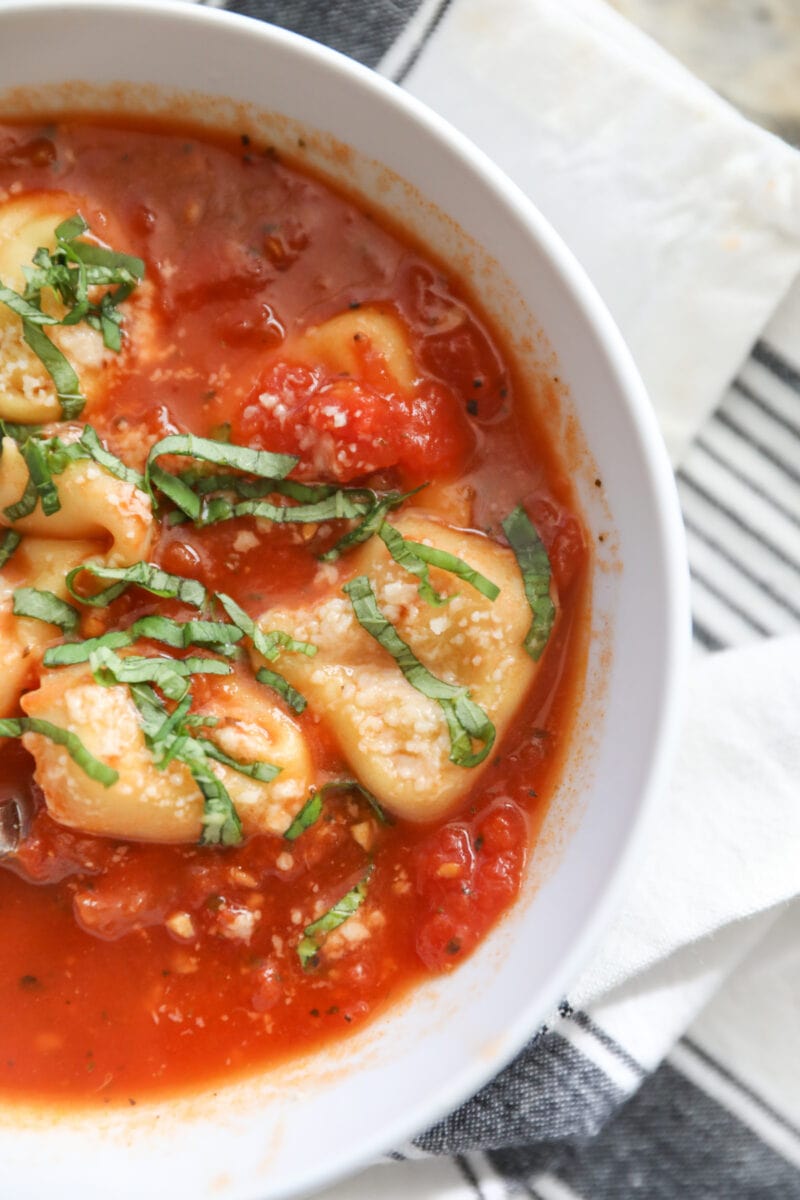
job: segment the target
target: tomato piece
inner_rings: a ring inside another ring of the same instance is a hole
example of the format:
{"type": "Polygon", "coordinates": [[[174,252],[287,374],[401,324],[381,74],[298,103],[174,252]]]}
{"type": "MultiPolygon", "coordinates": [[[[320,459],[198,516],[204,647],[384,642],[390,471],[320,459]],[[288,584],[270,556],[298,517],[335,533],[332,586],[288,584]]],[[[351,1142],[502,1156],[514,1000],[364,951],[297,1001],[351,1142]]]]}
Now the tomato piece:
{"type": "Polygon", "coordinates": [[[522,810],[509,799],[494,801],[470,822],[450,822],[432,834],[417,850],[415,884],[418,897],[418,927],[416,949],[424,964],[431,970],[449,970],[471,951],[497,917],[512,901],[519,888],[527,850],[527,824],[522,810]]]}
{"type": "Polygon", "coordinates": [[[404,480],[414,484],[435,476],[449,476],[463,469],[474,448],[475,436],[452,391],[436,381],[424,381],[410,397],[352,377],[326,376],[323,371],[281,361],[268,369],[246,400],[232,424],[234,440],[255,447],[296,454],[303,460],[293,473],[297,478],[333,480],[344,483],[389,468],[398,468],[404,480]]]}

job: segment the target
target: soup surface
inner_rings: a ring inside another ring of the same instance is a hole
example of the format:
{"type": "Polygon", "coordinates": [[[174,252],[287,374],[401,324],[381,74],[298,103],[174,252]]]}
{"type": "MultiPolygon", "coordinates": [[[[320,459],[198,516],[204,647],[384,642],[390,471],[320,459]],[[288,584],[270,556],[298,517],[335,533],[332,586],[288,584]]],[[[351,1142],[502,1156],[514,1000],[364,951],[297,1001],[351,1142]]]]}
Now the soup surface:
{"type": "Polygon", "coordinates": [[[247,136],[214,142],[177,129],[69,124],[0,127],[0,648],[0,1076],[0,1091],[21,1097],[121,1104],[238,1075],[342,1037],[430,973],[456,968],[514,899],[564,753],[581,678],[587,550],[567,479],[545,429],[531,427],[522,381],[462,285],[371,213],[247,136]]]}

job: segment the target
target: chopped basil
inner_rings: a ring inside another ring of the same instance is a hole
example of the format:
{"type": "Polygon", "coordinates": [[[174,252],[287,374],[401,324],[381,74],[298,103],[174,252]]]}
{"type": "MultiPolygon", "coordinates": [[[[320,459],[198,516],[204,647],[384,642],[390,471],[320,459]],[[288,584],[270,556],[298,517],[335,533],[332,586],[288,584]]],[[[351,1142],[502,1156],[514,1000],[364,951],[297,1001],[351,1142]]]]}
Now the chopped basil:
{"type": "Polygon", "coordinates": [[[96,431],[92,426],[88,424],[84,426],[78,443],[84,448],[92,459],[117,478],[144,490],[144,476],[139,472],[127,466],[103,446],[96,431]]]}
{"type": "Polygon", "coordinates": [[[177,701],[183,699],[188,689],[188,678],[195,674],[207,674],[226,675],[231,673],[231,665],[220,660],[189,657],[185,659],[137,656],[121,657],[106,645],[95,649],[90,655],[88,661],[96,681],[105,686],[124,683],[153,683],[169,698],[177,701]]]}
{"type": "Polygon", "coordinates": [[[437,606],[448,603],[453,597],[438,595],[430,583],[428,565],[450,572],[471,585],[481,594],[492,601],[496,599],[500,591],[499,587],[458,557],[438,548],[405,539],[398,530],[384,522],[377,532],[393,559],[407,570],[420,578],[419,593],[425,600],[437,606]]]}
{"type": "Polygon", "coordinates": [[[42,326],[73,325],[83,320],[100,332],[107,347],[118,352],[121,345],[119,304],[128,297],[143,277],[145,268],[142,260],[91,243],[77,240],[90,228],[80,215],[76,214],[55,229],[56,247],[52,252],[40,246],[34,254],[32,267],[23,267],[26,283],[24,293],[20,294],[0,284],[0,301],[21,319],[24,339],[40,360],[53,381],[64,419],[69,420],[78,415],[85,404],[77,374],[62,352],[43,331],[42,326]],[[45,288],[57,295],[67,311],[61,319],[43,312],[41,293],[45,288]],[[105,291],[97,304],[90,300],[88,289],[95,286],[110,288],[117,285],[114,291],[105,291]]]}
{"type": "Polygon", "coordinates": [[[88,750],[76,734],[42,719],[26,717],[26,718],[0,719],[0,737],[19,737],[26,732],[35,733],[45,737],[64,748],[76,764],[93,780],[107,788],[117,782],[119,775],[117,771],[96,759],[88,750]]]}
{"type": "Polygon", "coordinates": [[[78,416],[85,405],[85,398],[81,391],[79,378],[66,357],[50,338],[36,325],[26,319],[22,323],[24,340],[38,357],[53,381],[60,406],[63,420],[71,420],[78,416]]]}
{"type": "Polygon", "coordinates": [[[66,634],[72,633],[77,629],[79,622],[79,613],[75,608],[62,600],[50,591],[37,589],[32,587],[20,587],[15,590],[13,597],[13,611],[14,615],[37,619],[57,626],[66,634]]]}
{"type": "Polygon", "coordinates": [[[193,645],[206,645],[216,653],[229,654],[232,646],[236,645],[245,634],[241,628],[220,621],[194,620],[180,622],[158,615],[152,615],[138,619],[130,628],[129,632],[136,637],[143,637],[178,648],[188,648],[193,645]]]}
{"type": "Polygon", "coordinates": [[[190,698],[187,694],[172,714],[168,714],[161,700],[149,685],[144,683],[130,685],[130,693],[140,714],[142,731],[157,767],[163,769],[174,759],[181,761],[189,770],[203,797],[204,805],[202,824],[201,845],[235,845],[242,841],[242,826],[232,800],[223,784],[214,773],[202,740],[189,735],[189,728],[199,723],[212,723],[207,719],[201,718],[192,722],[188,710],[190,698]]]}
{"type": "Polygon", "coordinates": [[[28,301],[21,295],[6,286],[0,285],[0,303],[2,303],[23,320],[35,325],[55,325],[59,323],[58,319],[43,312],[35,304],[28,301]]]}
{"type": "Polygon", "coordinates": [[[194,607],[201,608],[206,599],[206,590],[199,581],[165,572],[154,564],[140,561],[127,568],[111,568],[88,563],[75,568],[66,575],[66,585],[71,595],[83,604],[95,607],[103,607],[123,593],[129,586],[134,585],[162,598],[177,599],[194,607]],[[114,581],[111,586],[92,596],[83,596],[75,590],[74,579],[82,572],[86,572],[96,579],[114,581]]]}
{"type": "Polygon", "coordinates": [[[114,650],[131,645],[134,639],[128,631],[113,631],[97,637],[78,642],[72,642],[48,648],[43,657],[43,665],[48,668],[88,662],[92,653],[99,649],[106,649],[114,650]]]}
{"type": "Polygon", "coordinates": [[[154,444],[149,451],[145,468],[145,478],[148,488],[154,485],[168,496],[179,509],[196,522],[201,516],[201,500],[179,476],[170,474],[156,465],[156,459],[167,454],[198,459],[215,465],[242,471],[263,478],[280,480],[292,470],[299,460],[295,456],[273,453],[189,434],[168,435],[154,444]]]}
{"type": "Polygon", "coordinates": [[[42,443],[35,439],[29,439],[21,446],[20,451],[27,465],[30,479],[34,484],[43,512],[47,515],[52,515],[60,509],[61,505],[42,443]]]}
{"type": "Polygon", "coordinates": [[[295,841],[301,834],[318,820],[322,812],[323,806],[323,794],[322,789],[312,793],[292,821],[290,825],[283,835],[286,840],[295,841]]]}
{"type": "Polygon", "coordinates": [[[202,819],[203,830],[200,841],[205,845],[213,845],[220,844],[226,846],[240,844],[243,836],[241,823],[232,800],[227,790],[211,769],[205,754],[201,758],[197,752],[199,745],[194,741],[194,750],[192,754],[184,752],[182,759],[188,767],[204,798],[204,813],[202,819]]]}
{"type": "Polygon", "coordinates": [[[22,540],[21,535],[12,530],[8,529],[0,537],[0,569],[11,559],[22,540]]]}
{"type": "Polygon", "coordinates": [[[296,948],[303,970],[315,966],[321,943],[327,935],[341,925],[358,910],[366,896],[368,883],[372,871],[371,867],[366,876],[338,901],[324,914],[305,928],[303,937],[296,948]]]}
{"type": "Polygon", "coordinates": [[[294,841],[304,831],[317,821],[322,812],[324,797],[329,791],[357,791],[368,803],[381,824],[391,824],[390,819],[383,810],[375,796],[356,780],[350,779],[329,781],[311,795],[295,817],[283,836],[287,840],[294,841]]]}
{"type": "Polygon", "coordinates": [[[277,505],[265,500],[247,500],[234,504],[221,497],[216,497],[204,502],[200,523],[208,524],[246,516],[267,519],[277,524],[320,524],[330,521],[360,517],[370,505],[360,497],[364,495],[360,491],[354,495],[343,490],[338,490],[323,499],[310,503],[291,505],[277,505]]]}
{"type": "Polygon", "coordinates": [[[29,515],[35,510],[38,500],[38,493],[35,482],[29,475],[25,489],[21,498],[13,504],[4,508],[4,514],[12,523],[29,515]]]}
{"type": "Polygon", "coordinates": [[[270,662],[278,658],[279,648],[313,657],[317,652],[317,647],[312,644],[296,640],[283,631],[272,631],[264,633],[259,626],[231,597],[224,593],[216,593],[215,596],[229,617],[243,634],[250,638],[256,650],[270,662]]]}
{"type": "Polygon", "coordinates": [[[68,643],[48,649],[44,656],[44,665],[49,667],[87,662],[93,650],[105,647],[114,650],[134,644],[141,637],[180,649],[186,649],[193,645],[204,645],[217,654],[229,655],[232,648],[244,635],[240,629],[226,623],[198,620],[180,622],[158,615],[150,615],[138,619],[126,630],[115,631],[81,642],[68,643]]]}
{"type": "Polygon", "coordinates": [[[550,596],[551,568],[546,549],[523,507],[519,505],[502,522],[503,529],[516,558],[522,575],[525,592],[533,615],[531,625],[524,641],[525,648],[535,662],[541,657],[550,635],[555,617],[555,607],[550,596]]]}
{"type": "Polygon", "coordinates": [[[451,743],[450,760],[463,767],[474,767],[483,761],[491,750],[496,734],[495,727],[483,709],[472,701],[467,688],[449,683],[435,676],[420,662],[380,610],[367,576],[358,576],[346,584],[343,589],[349,596],[356,618],[362,626],[394,659],[407,681],[417,690],[440,704],[445,714],[451,743]],[[478,751],[472,751],[472,739],[483,743],[478,751]]]}
{"type": "Polygon", "coordinates": [[[271,688],[278,693],[293,710],[299,714],[304,711],[307,705],[306,699],[282,675],[268,668],[260,668],[257,672],[255,677],[257,681],[271,688]]]}
{"type": "Polygon", "coordinates": [[[323,791],[328,790],[342,790],[355,791],[366,801],[381,824],[388,825],[393,823],[391,818],[387,815],[374,795],[357,780],[340,780],[324,785],[323,791]]]}
{"type": "Polygon", "coordinates": [[[337,543],[321,556],[323,561],[335,561],[345,551],[368,540],[372,536],[379,532],[389,511],[397,507],[428,484],[424,484],[408,493],[391,492],[379,497],[375,492],[367,493],[371,499],[360,524],[346,534],[337,543]]]}
{"type": "Polygon", "coordinates": [[[271,782],[280,772],[281,768],[273,764],[261,761],[245,763],[233,758],[220,749],[212,740],[202,736],[195,738],[207,756],[236,771],[243,775],[265,783],[271,782]]]}

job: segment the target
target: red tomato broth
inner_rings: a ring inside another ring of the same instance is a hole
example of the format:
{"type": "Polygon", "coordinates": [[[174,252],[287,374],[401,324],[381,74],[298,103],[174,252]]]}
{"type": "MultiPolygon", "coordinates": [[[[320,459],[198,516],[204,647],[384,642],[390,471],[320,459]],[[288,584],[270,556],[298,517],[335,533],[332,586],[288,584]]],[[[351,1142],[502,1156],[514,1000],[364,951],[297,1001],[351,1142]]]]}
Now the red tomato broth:
{"type": "MultiPolygon", "coordinates": [[[[283,450],[242,415],[267,372],[280,370],[280,343],[286,337],[359,303],[388,306],[405,320],[432,399],[427,419],[406,408],[407,452],[370,463],[369,483],[409,488],[430,477],[456,482],[473,496],[474,527],[501,538],[500,520],[523,500],[552,558],[561,611],[532,692],[481,777],[449,820],[428,826],[399,821],[375,828],[368,906],[386,917],[322,970],[302,971],[295,948],[317,900],[333,903],[365,875],[368,857],[349,832],[353,821],[371,815],[359,799],[339,792],[326,799],[324,816],[294,843],[263,835],[230,849],[119,843],[63,829],[40,808],[22,853],[0,873],[0,1008],[14,1018],[0,1023],[0,1094],[95,1103],[123,1103],[219,1082],[325,1045],[382,1011],[432,971],[451,970],[471,951],[518,894],[528,854],[561,771],[583,667],[586,626],[586,553],[568,479],[555,451],[515,400],[526,387],[460,283],[353,201],[284,163],[272,151],[147,127],[126,130],[67,123],[53,130],[0,126],[0,186],[71,191],[88,199],[83,213],[101,237],[107,212],[128,237],[121,249],[143,256],[156,287],[156,367],[127,360],[105,404],[85,412],[112,451],[140,466],[148,445],[168,432],[187,430],[208,436],[231,424],[234,439],[283,450]],[[256,893],[262,915],[248,946],[227,940],[221,929],[256,893]],[[198,936],[186,944],[162,923],[176,909],[192,913],[198,936]]],[[[197,577],[210,589],[229,591],[251,614],[319,588],[315,553],[289,528],[274,530],[268,547],[231,548],[236,532],[258,528],[246,518],[230,526],[164,528],[152,558],[167,570],[197,577]]],[[[102,613],[90,610],[81,629],[87,637],[141,612],[182,613],[133,591],[102,613]]],[[[349,775],[329,730],[307,710],[300,718],[323,780],[349,775]]],[[[11,742],[0,744],[0,793],[32,787],[30,758],[11,742]]],[[[341,535],[333,530],[315,552],[341,535]]]]}

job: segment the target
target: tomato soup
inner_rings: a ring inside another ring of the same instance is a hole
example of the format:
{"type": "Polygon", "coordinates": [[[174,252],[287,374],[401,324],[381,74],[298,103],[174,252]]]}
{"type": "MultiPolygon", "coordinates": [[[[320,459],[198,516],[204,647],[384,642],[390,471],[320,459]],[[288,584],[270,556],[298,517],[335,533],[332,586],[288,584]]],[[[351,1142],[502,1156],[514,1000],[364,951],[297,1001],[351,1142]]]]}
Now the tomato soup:
{"type": "Polygon", "coordinates": [[[386,1009],[424,976],[455,970],[513,902],[567,750],[584,661],[588,554],[569,479],[551,435],[528,416],[525,380],[465,284],[357,199],[340,193],[247,134],[213,140],[190,130],[65,122],[40,126],[0,125],[0,641],[5,675],[0,694],[0,1094],[28,1099],[117,1105],[214,1084],[323,1047],[386,1009]]]}

